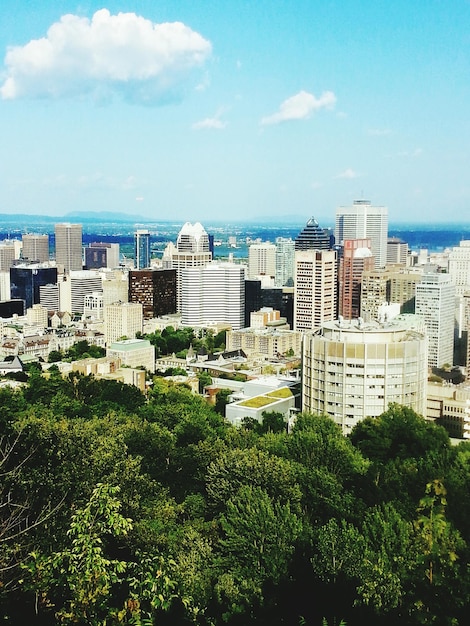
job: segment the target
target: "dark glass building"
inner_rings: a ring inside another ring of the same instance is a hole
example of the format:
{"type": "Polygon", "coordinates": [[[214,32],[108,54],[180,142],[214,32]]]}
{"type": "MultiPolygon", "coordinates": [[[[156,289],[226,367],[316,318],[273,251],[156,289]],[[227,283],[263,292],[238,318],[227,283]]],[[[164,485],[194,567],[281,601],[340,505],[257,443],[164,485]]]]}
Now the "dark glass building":
{"type": "Polygon", "coordinates": [[[149,319],[172,313],[176,313],[176,270],[172,269],[158,270],[136,270],[129,271],[129,302],[134,302],[141,303],[143,307],[143,315],[144,319],[149,319]]]}
{"type": "Polygon", "coordinates": [[[11,299],[20,299],[24,301],[26,310],[34,304],[40,303],[40,287],[49,284],[57,284],[57,267],[43,267],[42,264],[22,264],[14,267],[10,268],[10,289],[11,299]]]}
{"type": "Polygon", "coordinates": [[[321,228],[316,220],[312,217],[308,221],[304,228],[295,239],[295,250],[308,250],[312,249],[323,250],[330,250],[334,242],[333,230],[321,228]]]}

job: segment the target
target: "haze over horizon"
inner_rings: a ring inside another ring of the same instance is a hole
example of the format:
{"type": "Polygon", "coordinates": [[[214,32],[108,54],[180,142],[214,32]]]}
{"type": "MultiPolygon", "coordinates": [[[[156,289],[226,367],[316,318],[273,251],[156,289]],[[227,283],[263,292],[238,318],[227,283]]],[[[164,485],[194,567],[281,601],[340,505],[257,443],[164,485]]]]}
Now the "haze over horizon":
{"type": "Polygon", "coordinates": [[[333,223],[336,208],[365,197],[377,206],[388,206],[390,222],[463,222],[470,206],[470,119],[470,1],[419,3],[351,0],[347,3],[273,0],[220,2],[187,0],[80,2],[65,0],[38,2],[4,0],[0,36],[3,65],[0,71],[0,127],[1,133],[0,214],[32,214],[58,216],[77,211],[99,211],[131,214],[151,220],[209,221],[263,219],[270,222],[288,215],[314,217],[326,225],[333,223]]]}

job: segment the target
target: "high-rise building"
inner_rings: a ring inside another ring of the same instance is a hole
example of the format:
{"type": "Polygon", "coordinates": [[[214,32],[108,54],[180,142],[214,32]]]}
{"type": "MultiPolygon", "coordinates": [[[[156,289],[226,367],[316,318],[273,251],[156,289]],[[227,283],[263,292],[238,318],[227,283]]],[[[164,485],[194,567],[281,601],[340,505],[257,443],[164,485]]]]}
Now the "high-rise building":
{"type": "Polygon", "coordinates": [[[130,303],[117,302],[113,304],[107,304],[104,308],[105,331],[106,343],[108,346],[124,337],[128,339],[134,339],[137,333],[142,333],[143,327],[143,311],[142,304],[134,302],[130,303]]]}
{"type": "Polygon", "coordinates": [[[0,243],[0,271],[8,271],[13,265],[15,260],[18,259],[18,248],[14,240],[6,240],[0,243]]]}
{"type": "Polygon", "coordinates": [[[59,268],[65,272],[82,270],[83,266],[82,255],[82,224],[61,223],[55,225],[55,250],[56,262],[59,268]]]}
{"type": "Polygon", "coordinates": [[[386,266],[387,259],[388,217],[388,209],[385,207],[375,207],[371,206],[371,202],[366,200],[358,200],[354,202],[352,207],[339,207],[336,212],[336,219],[335,234],[336,244],[342,245],[345,240],[350,239],[370,239],[372,253],[375,259],[375,268],[381,268],[386,266]]]}
{"type": "Polygon", "coordinates": [[[372,270],[374,266],[374,259],[371,252],[369,239],[355,239],[353,240],[345,240],[343,243],[342,255],[340,262],[338,280],[338,294],[339,314],[345,319],[356,319],[360,317],[361,305],[361,285],[363,271],[372,270]]]}
{"type": "Polygon", "coordinates": [[[452,283],[448,274],[427,273],[422,276],[421,282],[416,285],[416,293],[415,312],[424,318],[428,336],[428,362],[430,367],[440,367],[446,364],[453,365],[455,303],[455,287],[452,283]]]}
{"type": "Polygon", "coordinates": [[[276,247],[275,264],[275,287],[281,287],[285,286],[294,287],[295,254],[295,243],[291,238],[277,237],[275,243],[276,247]]]}
{"type": "Polygon", "coordinates": [[[460,246],[453,247],[449,254],[448,261],[448,272],[452,283],[455,287],[457,296],[461,296],[470,289],[470,240],[462,240],[459,245],[460,246]]]}
{"type": "Polygon", "coordinates": [[[274,278],[276,273],[276,245],[269,243],[260,243],[258,244],[250,244],[248,252],[248,277],[254,279],[259,276],[266,276],[274,278]]]}
{"type": "Polygon", "coordinates": [[[304,250],[295,252],[294,319],[294,330],[312,330],[321,326],[324,322],[335,319],[337,296],[336,289],[337,271],[336,252],[332,250],[304,250]]]}
{"type": "Polygon", "coordinates": [[[85,308],[85,296],[95,293],[102,293],[102,278],[101,273],[95,270],[81,270],[79,271],[70,271],[68,275],[59,280],[59,310],[62,312],[67,312],[72,315],[76,314],[83,315],[85,308]]]}
{"type": "Polygon", "coordinates": [[[141,304],[143,308],[143,315],[144,319],[149,319],[176,312],[176,271],[173,269],[144,269],[142,270],[131,270],[129,273],[129,302],[136,302],[141,304]]]}
{"type": "Polygon", "coordinates": [[[360,316],[367,322],[374,321],[378,321],[379,317],[379,312],[382,306],[390,301],[390,285],[389,274],[384,270],[376,269],[363,271],[361,282],[361,293],[360,316]]]}
{"type": "Polygon", "coordinates": [[[324,229],[320,227],[318,221],[313,217],[308,220],[306,225],[295,239],[295,250],[328,250],[332,248],[332,234],[329,229],[324,229]]]}
{"type": "Polygon", "coordinates": [[[193,267],[203,267],[212,261],[213,255],[210,249],[210,243],[208,234],[200,223],[193,224],[186,222],[178,234],[176,247],[171,241],[165,248],[162,259],[162,264],[164,269],[176,269],[177,298],[177,312],[181,312],[181,273],[184,268],[193,267]]]}
{"type": "Polygon", "coordinates": [[[245,268],[241,265],[228,262],[219,263],[213,262],[203,267],[189,268],[183,269],[181,273],[182,277],[181,289],[182,301],[181,311],[183,325],[197,327],[220,324],[230,325],[232,329],[240,329],[244,324],[245,285],[244,280],[245,268]]]}
{"type": "Polygon", "coordinates": [[[29,233],[22,235],[22,255],[23,259],[32,262],[45,262],[49,261],[49,234],[33,234],[29,233]]]}
{"type": "Polygon", "coordinates": [[[89,243],[89,246],[84,248],[85,256],[85,269],[95,269],[104,268],[113,269],[119,267],[119,243],[97,242],[89,243]]]}
{"type": "Polygon", "coordinates": [[[348,434],[357,423],[367,417],[376,417],[386,411],[390,403],[397,403],[411,408],[422,415],[426,407],[427,357],[427,345],[425,327],[413,316],[403,315],[387,324],[365,323],[361,320],[327,322],[316,332],[306,333],[303,344],[302,365],[302,410],[318,414],[326,414],[342,427],[344,434],[348,434]]]}
{"type": "Polygon", "coordinates": [[[129,289],[128,272],[117,270],[110,273],[107,272],[102,274],[103,301],[104,306],[117,302],[128,302],[129,298],[129,289]]]}
{"type": "Polygon", "coordinates": [[[409,248],[407,243],[396,237],[392,237],[387,239],[387,248],[386,265],[402,265],[406,266],[408,262],[409,248]]]}
{"type": "Polygon", "coordinates": [[[26,308],[30,308],[34,304],[40,303],[40,287],[44,285],[57,283],[57,268],[45,263],[41,264],[37,263],[22,263],[10,268],[10,284],[11,298],[24,300],[26,308]]]}
{"type": "Polygon", "coordinates": [[[136,269],[140,269],[149,268],[151,255],[150,250],[150,232],[147,230],[137,230],[134,235],[134,265],[136,269]]]}

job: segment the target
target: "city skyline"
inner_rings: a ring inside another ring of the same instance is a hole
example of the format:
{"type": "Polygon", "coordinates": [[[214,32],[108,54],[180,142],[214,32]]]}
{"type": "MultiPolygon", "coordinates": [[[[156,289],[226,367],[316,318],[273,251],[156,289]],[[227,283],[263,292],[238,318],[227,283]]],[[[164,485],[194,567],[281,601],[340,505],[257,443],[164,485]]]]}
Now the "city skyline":
{"type": "Polygon", "coordinates": [[[470,2],[461,0],[448,4],[432,0],[425,7],[400,0],[392,4],[381,2],[315,3],[302,0],[293,5],[280,0],[233,3],[137,0],[133,2],[56,1],[39,3],[5,0],[0,33],[0,127],[2,134],[0,181],[0,213],[61,216],[71,211],[122,212],[153,220],[206,221],[226,218],[275,220],[290,215],[314,216],[323,224],[330,224],[336,209],[362,198],[389,209],[390,222],[461,222],[470,204],[468,115],[470,52],[470,2]]]}

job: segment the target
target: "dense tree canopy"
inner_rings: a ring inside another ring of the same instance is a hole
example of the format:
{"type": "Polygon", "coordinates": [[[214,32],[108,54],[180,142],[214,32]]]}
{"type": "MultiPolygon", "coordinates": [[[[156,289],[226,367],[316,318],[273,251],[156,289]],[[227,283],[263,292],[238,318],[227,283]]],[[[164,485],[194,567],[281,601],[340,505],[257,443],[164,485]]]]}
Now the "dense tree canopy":
{"type": "MultiPolygon", "coordinates": [[[[392,406],[380,418],[364,420],[347,439],[328,417],[301,413],[289,434],[278,414],[267,414],[262,425],[247,421],[238,430],[226,424],[220,414],[186,387],[156,377],[147,398],[131,386],[74,374],[64,378],[54,369],[46,376],[33,371],[23,388],[0,390],[0,614],[11,623],[51,625],[60,624],[197,624],[201,626],[267,624],[358,624],[466,624],[470,598],[470,443],[452,447],[445,432],[404,407],[392,406]]],[[[174,339],[175,331],[169,330],[161,336],[174,339]]]]}

